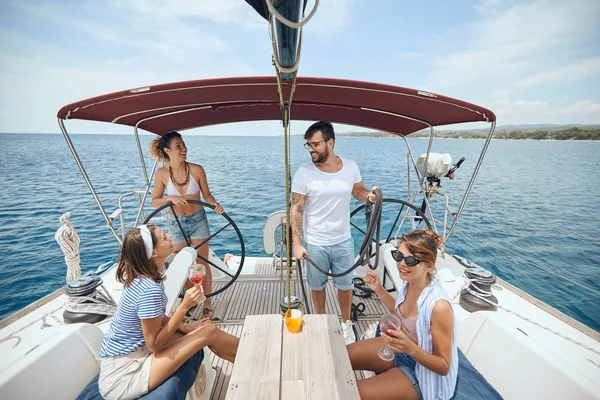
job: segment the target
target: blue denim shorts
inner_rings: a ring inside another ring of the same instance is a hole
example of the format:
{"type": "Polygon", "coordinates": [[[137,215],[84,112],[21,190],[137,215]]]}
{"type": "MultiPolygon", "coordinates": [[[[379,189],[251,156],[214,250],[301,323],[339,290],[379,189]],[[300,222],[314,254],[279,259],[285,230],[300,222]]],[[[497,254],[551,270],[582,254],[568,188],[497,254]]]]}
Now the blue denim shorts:
{"type": "Polygon", "coordinates": [[[419,399],[423,399],[419,383],[417,379],[415,370],[416,366],[416,361],[411,357],[405,353],[395,352],[394,366],[402,371],[406,375],[416,391],[419,397],[419,399]]]}
{"type": "MultiPolygon", "coordinates": [[[[184,216],[178,216],[179,221],[184,232],[190,239],[205,239],[211,237],[206,214],[204,207],[195,213],[184,216]]],[[[169,213],[167,216],[166,232],[172,235],[172,242],[174,245],[178,244],[187,243],[174,217],[169,213]]]]}
{"type": "MultiPolygon", "coordinates": [[[[416,361],[411,357],[405,353],[395,352],[394,367],[400,369],[407,377],[415,389],[418,395],[419,399],[423,399],[423,398],[419,383],[417,379],[415,370],[416,368],[416,361]]],[[[376,337],[381,337],[380,327],[378,323],[376,330],[376,337]]]]}
{"type": "MultiPolygon", "coordinates": [[[[327,270],[332,273],[340,273],[346,271],[353,265],[355,256],[353,239],[351,238],[340,243],[329,246],[320,246],[303,243],[311,259],[315,261],[323,270],[327,270]]],[[[306,269],[307,281],[310,288],[317,291],[321,290],[327,285],[328,276],[316,269],[310,262],[306,261],[306,269]]],[[[341,277],[333,277],[334,285],[338,290],[352,290],[354,286],[353,281],[353,273],[349,273],[341,277]]]]}

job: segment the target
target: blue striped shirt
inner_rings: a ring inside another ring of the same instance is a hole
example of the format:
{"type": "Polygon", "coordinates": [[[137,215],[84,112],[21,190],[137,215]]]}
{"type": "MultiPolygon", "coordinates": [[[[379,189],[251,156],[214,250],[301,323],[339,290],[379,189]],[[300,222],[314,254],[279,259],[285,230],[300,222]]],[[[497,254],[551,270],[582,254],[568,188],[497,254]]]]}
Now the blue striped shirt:
{"type": "MultiPolygon", "coordinates": [[[[444,376],[439,375],[423,366],[417,362],[415,372],[423,396],[423,400],[449,400],[454,394],[457,379],[458,367],[458,355],[455,340],[457,332],[455,322],[452,343],[452,356],[448,375],[444,376]]],[[[434,306],[439,300],[445,300],[450,303],[449,297],[435,276],[426,287],[422,291],[417,300],[418,311],[416,327],[419,347],[433,355],[433,343],[431,333],[431,317],[434,306]]],[[[404,301],[408,285],[405,281],[396,300],[395,309],[404,301]]]]}
{"type": "Polygon", "coordinates": [[[120,302],[111,322],[110,327],[103,340],[99,356],[103,357],[112,356],[119,356],[131,353],[145,345],[141,323],[141,319],[149,319],[165,315],[167,299],[163,283],[158,283],[151,278],[141,277],[133,279],[129,287],[125,288],[120,302]]]}

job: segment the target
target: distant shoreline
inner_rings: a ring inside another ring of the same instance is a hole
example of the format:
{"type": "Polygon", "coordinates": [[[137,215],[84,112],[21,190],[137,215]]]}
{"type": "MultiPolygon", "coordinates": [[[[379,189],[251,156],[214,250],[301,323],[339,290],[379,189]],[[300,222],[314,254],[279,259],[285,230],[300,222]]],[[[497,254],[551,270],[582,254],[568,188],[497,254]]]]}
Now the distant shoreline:
{"type": "MultiPolygon", "coordinates": [[[[600,142],[600,139],[532,139],[526,138],[522,139],[497,137],[493,136],[491,140],[519,141],[560,141],[583,142],[600,142]]],[[[356,135],[336,134],[336,137],[341,138],[347,138],[354,139],[361,138],[384,139],[401,139],[402,137],[398,135],[379,136],[361,135],[356,135]]],[[[437,140],[482,140],[487,139],[484,137],[453,137],[433,136],[437,140]]],[[[407,135],[409,139],[422,139],[426,140],[430,137],[407,135]]]]}
{"type": "MultiPolygon", "coordinates": [[[[584,128],[576,127],[570,127],[566,128],[546,129],[517,129],[503,128],[495,130],[493,140],[519,140],[570,141],[593,142],[600,141],[600,127],[588,127],[584,128]]],[[[437,131],[434,136],[437,139],[486,139],[489,134],[489,130],[482,130],[481,129],[468,131],[437,131]]],[[[350,133],[340,133],[338,137],[351,137],[392,138],[401,137],[385,132],[352,132],[350,133]]],[[[430,137],[430,131],[419,131],[409,135],[410,138],[424,138],[426,139],[430,137]]]]}

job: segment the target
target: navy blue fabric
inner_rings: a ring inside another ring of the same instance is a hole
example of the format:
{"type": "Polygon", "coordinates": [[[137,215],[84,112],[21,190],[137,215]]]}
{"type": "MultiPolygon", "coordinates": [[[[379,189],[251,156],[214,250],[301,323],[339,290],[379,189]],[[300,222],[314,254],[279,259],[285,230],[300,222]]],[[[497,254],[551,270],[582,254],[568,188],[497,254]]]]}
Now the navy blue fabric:
{"type": "MultiPolygon", "coordinates": [[[[146,400],[184,400],[188,391],[192,386],[196,377],[201,364],[204,358],[204,351],[202,350],[195,354],[189,359],[169,378],[155,389],[140,398],[146,400]]],[[[98,381],[99,375],[97,375],[86,387],[77,398],[77,400],[102,400],[98,387],[98,381]]]]}
{"type": "Polygon", "coordinates": [[[490,385],[484,377],[480,374],[459,349],[458,353],[459,359],[459,364],[457,381],[455,393],[451,400],[477,400],[481,399],[490,400],[500,400],[504,398],[490,385]]]}
{"type": "MultiPolygon", "coordinates": [[[[469,361],[459,348],[458,350],[458,361],[459,359],[457,382],[454,395],[450,400],[502,400],[502,397],[487,381],[475,368],[469,361]]],[[[379,323],[376,330],[376,337],[381,336],[379,323]]]]}

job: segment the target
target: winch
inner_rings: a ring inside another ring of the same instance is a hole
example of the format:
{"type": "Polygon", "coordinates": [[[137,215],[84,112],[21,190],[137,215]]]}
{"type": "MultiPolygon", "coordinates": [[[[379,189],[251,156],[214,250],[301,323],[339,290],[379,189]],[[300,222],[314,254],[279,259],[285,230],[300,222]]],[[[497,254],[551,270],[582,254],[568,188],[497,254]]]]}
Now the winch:
{"type": "MultiPolygon", "coordinates": [[[[299,297],[294,296],[290,296],[290,309],[297,309],[302,311],[304,308],[304,304],[299,297]]],[[[288,298],[286,295],[280,303],[280,310],[282,315],[284,315],[288,309],[288,298]]]]}
{"type": "Polygon", "coordinates": [[[102,285],[103,281],[99,276],[91,275],[87,275],[79,278],[68,283],[65,288],[68,299],[64,306],[63,319],[66,324],[83,322],[90,323],[95,323],[103,320],[108,316],[113,314],[116,309],[116,304],[110,295],[102,285]]]}
{"type": "Polygon", "coordinates": [[[496,276],[489,271],[480,267],[476,267],[474,268],[466,268],[464,274],[470,282],[469,286],[461,291],[460,298],[460,305],[466,310],[470,312],[481,311],[496,311],[497,298],[492,293],[491,288],[496,282],[496,276]]]}

